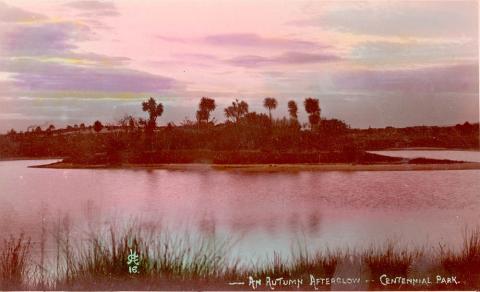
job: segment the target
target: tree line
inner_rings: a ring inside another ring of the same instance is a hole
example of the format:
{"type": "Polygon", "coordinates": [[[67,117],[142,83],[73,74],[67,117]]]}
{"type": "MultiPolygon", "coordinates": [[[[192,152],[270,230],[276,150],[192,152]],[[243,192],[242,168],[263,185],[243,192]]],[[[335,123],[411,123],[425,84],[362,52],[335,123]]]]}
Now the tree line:
{"type": "MultiPolygon", "coordinates": [[[[148,118],[137,118],[131,115],[126,115],[118,121],[117,125],[123,128],[131,128],[129,129],[144,127],[146,132],[152,132],[157,126],[157,119],[161,117],[164,112],[164,105],[151,97],[141,103],[142,110],[148,114],[148,118]]],[[[235,99],[231,104],[224,109],[224,115],[226,118],[226,122],[239,123],[241,119],[248,117],[258,117],[265,118],[264,114],[249,111],[249,107],[248,103],[242,100],[235,99]]],[[[183,123],[185,125],[191,125],[195,122],[197,126],[215,125],[215,121],[211,117],[212,112],[217,108],[215,100],[209,97],[202,97],[198,105],[198,109],[196,112],[196,121],[194,122],[188,120],[183,123]]],[[[318,98],[309,97],[304,100],[304,107],[308,117],[309,125],[311,130],[317,129],[321,119],[320,115],[321,111],[318,98]]],[[[96,132],[102,131],[106,126],[99,120],[97,120],[90,126],[86,126],[84,123],[66,126],[64,130],[69,131],[92,129],[96,132]]],[[[298,119],[298,108],[297,104],[293,99],[287,102],[289,116],[289,120],[292,125],[300,127],[298,119]]],[[[268,112],[268,120],[273,124],[272,112],[278,107],[278,101],[272,97],[266,97],[263,101],[263,105],[268,112]]],[[[27,132],[31,132],[39,134],[43,132],[51,133],[58,129],[52,124],[43,130],[40,126],[31,126],[27,128],[27,132]]],[[[15,130],[11,129],[8,134],[16,134],[15,130]]],[[[168,123],[170,126],[174,123],[168,123]]]]}
{"type": "MultiPolygon", "coordinates": [[[[141,118],[137,119],[128,115],[120,120],[121,125],[133,128],[139,126],[144,126],[147,132],[152,132],[156,127],[157,118],[161,117],[164,112],[164,105],[151,97],[142,103],[142,110],[148,114],[148,119],[141,118]]],[[[254,116],[263,116],[254,112],[249,112],[249,107],[248,103],[242,100],[235,99],[231,104],[224,109],[224,114],[226,118],[226,122],[239,123],[241,119],[254,116]]],[[[198,109],[196,112],[196,124],[200,126],[203,125],[214,125],[214,121],[210,119],[212,113],[217,107],[214,99],[207,97],[202,97],[198,105],[198,109]]],[[[308,115],[309,125],[312,130],[317,129],[321,120],[320,115],[321,110],[319,100],[312,97],[304,99],[304,108],[308,115]]],[[[297,104],[293,99],[287,102],[288,108],[290,123],[299,126],[298,117],[298,108],[297,104]]],[[[266,97],[263,102],[263,106],[267,109],[270,123],[273,123],[272,111],[276,109],[278,105],[278,101],[272,97],[266,97]]],[[[100,121],[94,122],[94,128],[97,132],[102,129],[102,125],[100,121]]]]}
{"type": "Polygon", "coordinates": [[[131,115],[126,115],[114,124],[104,124],[98,120],[91,125],[80,124],[58,129],[52,124],[43,130],[39,127],[30,127],[26,133],[11,131],[6,135],[0,135],[0,157],[36,157],[47,156],[70,157],[77,161],[98,161],[107,157],[109,161],[123,161],[131,159],[137,161],[150,161],[155,155],[169,151],[168,157],[172,156],[171,151],[177,151],[175,155],[185,155],[174,161],[191,161],[197,159],[224,161],[259,161],[265,158],[267,153],[274,153],[270,161],[279,161],[289,156],[289,162],[308,161],[316,161],[321,153],[324,160],[343,153],[342,157],[352,157],[364,150],[376,150],[390,148],[417,147],[479,148],[478,124],[466,124],[448,127],[434,127],[422,126],[418,127],[373,129],[352,129],[343,121],[336,119],[328,119],[321,116],[320,101],[312,97],[303,99],[303,107],[308,116],[308,124],[301,125],[298,119],[300,106],[293,100],[287,101],[288,117],[274,119],[271,114],[278,108],[278,101],[271,96],[262,100],[266,113],[251,112],[246,101],[236,99],[222,110],[226,121],[219,123],[211,116],[217,108],[215,100],[208,97],[202,97],[199,102],[194,121],[186,120],[177,125],[171,122],[163,127],[157,127],[157,123],[165,111],[164,105],[152,97],[140,103],[142,111],[146,113],[145,118],[138,118],[131,115]],[[237,154],[226,154],[230,150],[237,154]],[[209,150],[217,154],[208,153],[209,150]]]}

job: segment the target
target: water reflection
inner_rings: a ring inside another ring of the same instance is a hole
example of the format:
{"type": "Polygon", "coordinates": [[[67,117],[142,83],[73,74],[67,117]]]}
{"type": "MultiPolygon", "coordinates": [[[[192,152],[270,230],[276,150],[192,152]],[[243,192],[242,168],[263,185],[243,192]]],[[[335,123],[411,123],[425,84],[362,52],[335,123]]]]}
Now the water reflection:
{"type": "Polygon", "coordinates": [[[140,218],[143,222],[154,222],[174,230],[185,228],[204,234],[221,234],[243,239],[236,248],[239,254],[260,255],[275,249],[288,252],[292,241],[301,236],[307,237],[310,246],[352,246],[369,245],[372,241],[399,236],[405,241],[422,244],[426,241],[444,240],[448,243],[460,243],[462,230],[466,226],[480,222],[480,202],[477,194],[480,184],[480,172],[476,170],[396,172],[308,172],[286,173],[247,173],[209,170],[185,171],[151,170],[63,170],[26,168],[27,165],[46,162],[22,161],[0,162],[0,183],[2,194],[0,198],[0,227],[4,234],[21,230],[32,236],[38,236],[42,220],[39,212],[43,204],[48,207],[48,217],[55,218],[67,215],[73,226],[84,225],[91,229],[113,221],[124,224],[140,218]]]}

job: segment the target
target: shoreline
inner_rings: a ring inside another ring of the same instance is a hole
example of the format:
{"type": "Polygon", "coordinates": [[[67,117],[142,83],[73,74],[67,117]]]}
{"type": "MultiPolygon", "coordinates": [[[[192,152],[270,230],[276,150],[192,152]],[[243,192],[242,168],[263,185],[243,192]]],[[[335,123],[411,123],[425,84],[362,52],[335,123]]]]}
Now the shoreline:
{"type": "Polygon", "coordinates": [[[0,158],[0,162],[3,161],[15,161],[32,160],[49,160],[60,159],[64,159],[64,157],[30,157],[25,156],[21,157],[12,157],[0,158]]]}
{"type": "Polygon", "coordinates": [[[149,170],[159,169],[184,171],[193,170],[201,171],[210,170],[236,171],[249,172],[287,172],[310,171],[410,171],[433,170],[471,170],[480,169],[480,162],[470,162],[443,164],[345,164],[252,164],[179,164],[124,164],[116,166],[103,164],[89,165],[59,162],[49,164],[28,166],[31,168],[68,169],[116,169],[149,170]]]}
{"type": "Polygon", "coordinates": [[[364,150],[367,152],[392,151],[469,151],[480,152],[480,149],[476,148],[451,148],[431,147],[407,147],[405,148],[388,148],[380,150],[364,150]]]}

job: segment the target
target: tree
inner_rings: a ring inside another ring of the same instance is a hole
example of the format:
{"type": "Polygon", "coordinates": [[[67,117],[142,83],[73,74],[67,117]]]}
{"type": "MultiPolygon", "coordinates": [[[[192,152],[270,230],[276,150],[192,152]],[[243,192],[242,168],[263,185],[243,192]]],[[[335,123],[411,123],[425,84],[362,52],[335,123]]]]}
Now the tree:
{"type": "Polygon", "coordinates": [[[292,100],[291,99],[288,103],[288,110],[290,115],[290,119],[293,120],[297,121],[298,119],[298,108],[296,102],[292,100]]]}
{"type": "Polygon", "coordinates": [[[197,110],[196,114],[197,124],[199,125],[204,121],[208,120],[208,112],[204,111],[203,111],[199,109],[200,110],[197,110]]]}
{"type": "Polygon", "coordinates": [[[197,112],[197,120],[200,122],[204,121],[207,123],[209,122],[210,114],[211,112],[215,110],[216,107],[214,99],[213,99],[206,97],[202,97],[200,102],[199,105],[199,109],[197,112]]]}
{"type": "Polygon", "coordinates": [[[226,118],[228,119],[232,119],[237,123],[243,117],[248,113],[248,104],[244,101],[239,101],[237,98],[232,104],[232,105],[224,109],[226,118]]]}
{"type": "Polygon", "coordinates": [[[135,119],[134,117],[130,116],[129,120],[128,121],[128,127],[132,130],[136,128],[138,124],[138,123],[135,119]]]}
{"type": "Polygon", "coordinates": [[[304,106],[306,111],[309,115],[309,122],[312,130],[316,128],[317,128],[318,124],[320,121],[320,111],[319,100],[315,98],[309,97],[310,98],[306,98],[304,102],[304,106]]]}
{"type": "Polygon", "coordinates": [[[271,111],[277,107],[277,102],[275,98],[271,97],[268,97],[264,99],[264,107],[268,109],[269,113],[269,116],[271,122],[272,120],[271,111]]]}
{"type": "Polygon", "coordinates": [[[98,133],[99,132],[103,129],[103,126],[101,122],[97,120],[98,121],[95,121],[93,125],[94,131],[98,133]]]}
{"type": "Polygon", "coordinates": [[[7,136],[15,136],[17,133],[13,128],[7,133],[7,136]]]}
{"type": "Polygon", "coordinates": [[[156,100],[151,97],[148,100],[142,103],[142,109],[144,112],[148,112],[149,116],[149,119],[147,125],[147,130],[153,132],[153,131],[156,127],[156,119],[162,115],[164,110],[163,105],[160,103],[157,104],[156,100]]]}
{"type": "Polygon", "coordinates": [[[55,126],[51,124],[50,124],[46,130],[46,131],[48,135],[52,135],[52,133],[55,128],[55,126]]]}

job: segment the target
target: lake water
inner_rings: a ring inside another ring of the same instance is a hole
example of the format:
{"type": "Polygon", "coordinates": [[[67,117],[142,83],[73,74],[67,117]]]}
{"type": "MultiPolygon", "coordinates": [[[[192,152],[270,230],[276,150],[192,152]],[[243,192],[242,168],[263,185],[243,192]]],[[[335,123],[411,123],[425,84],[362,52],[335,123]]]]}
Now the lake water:
{"type": "MultiPolygon", "coordinates": [[[[233,252],[249,260],[273,255],[273,250],[287,255],[296,239],[306,243],[312,250],[337,247],[362,247],[392,239],[406,245],[425,246],[438,246],[439,242],[458,247],[462,241],[462,233],[466,227],[475,227],[480,221],[480,170],[428,171],[366,171],[344,172],[337,171],[281,173],[247,173],[206,169],[201,171],[143,170],[131,170],[39,169],[26,166],[49,163],[51,161],[2,161],[0,165],[0,228],[2,235],[23,231],[34,238],[39,234],[43,213],[49,220],[66,213],[79,226],[88,222],[101,225],[114,220],[129,220],[133,218],[158,222],[174,230],[185,228],[198,233],[214,233],[237,240],[233,252]]],[[[478,152],[461,151],[462,160],[478,160],[478,152]]]]}

